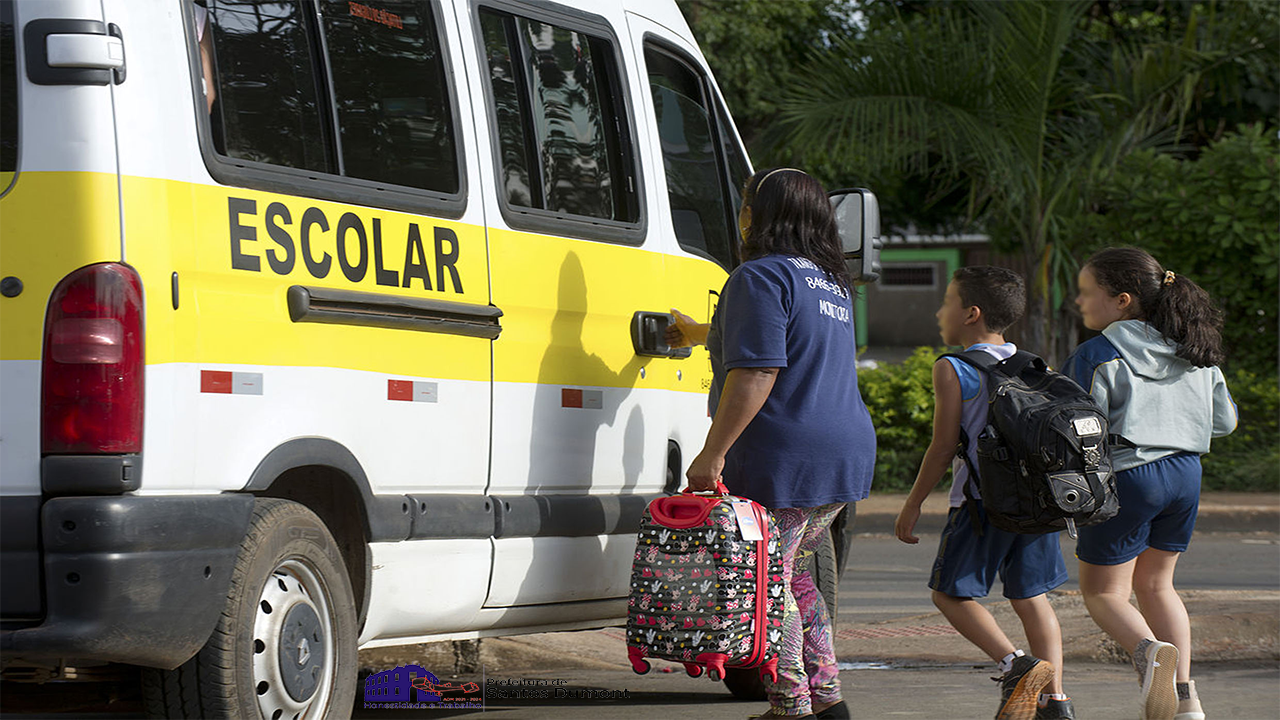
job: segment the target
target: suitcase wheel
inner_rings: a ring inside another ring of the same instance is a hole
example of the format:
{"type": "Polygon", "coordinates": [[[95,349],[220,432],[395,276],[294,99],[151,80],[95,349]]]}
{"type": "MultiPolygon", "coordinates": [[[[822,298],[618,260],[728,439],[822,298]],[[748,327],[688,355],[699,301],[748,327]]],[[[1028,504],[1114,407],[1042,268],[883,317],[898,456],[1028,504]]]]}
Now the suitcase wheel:
{"type": "Polygon", "coordinates": [[[651,668],[650,663],[643,658],[643,650],[634,646],[628,647],[628,658],[631,664],[633,671],[637,674],[646,674],[651,668]]]}
{"type": "Polygon", "coordinates": [[[760,676],[762,680],[768,677],[770,682],[776,683],[778,678],[777,669],[777,658],[775,657],[762,665],[760,668],[760,676]]]}
{"type": "Polygon", "coordinates": [[[725,675],[725,669],[724,664],[728,657],[721,653],[705,653],[698,656],[699,660],[704,663],[707,669],[708,675],[713,681],[719,681],[723,679],[725,675]]]}
{"type": "Polygon", "coordinates": [[[703,666],[696,663],[683,663],[685,670],[690,677],[696,678],[701,676],[703,672],[703,666]]]}

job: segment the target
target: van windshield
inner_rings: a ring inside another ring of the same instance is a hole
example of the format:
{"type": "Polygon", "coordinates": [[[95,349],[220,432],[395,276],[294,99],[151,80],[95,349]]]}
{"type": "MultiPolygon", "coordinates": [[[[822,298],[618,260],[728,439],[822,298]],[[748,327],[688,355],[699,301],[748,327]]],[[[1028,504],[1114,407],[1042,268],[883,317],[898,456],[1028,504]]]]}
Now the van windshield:
{"type": "Polygon", "coordinates": [[[16,171],[18,140],[18,120],[17,71],[14,39],[13,0],[0,0],[0,193],[6,190],[11,179],[8,174],[16,171]]]}

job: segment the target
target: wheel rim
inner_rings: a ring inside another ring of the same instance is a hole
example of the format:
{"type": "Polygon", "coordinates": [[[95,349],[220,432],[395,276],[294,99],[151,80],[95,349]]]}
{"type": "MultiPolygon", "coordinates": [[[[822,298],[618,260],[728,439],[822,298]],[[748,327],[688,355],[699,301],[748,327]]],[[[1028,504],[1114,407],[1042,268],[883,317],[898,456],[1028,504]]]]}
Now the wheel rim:
{"type": "Polygon", "coordinates": [[[265,583],[255,611],[254,630],[253,681],[259,707],[263,720],[301,720],[321,717],[326,710],[334,683],[335,653],[331,600],[325,584],[314,568],[300,558],[291,558],[280,563],[265,583]]]}

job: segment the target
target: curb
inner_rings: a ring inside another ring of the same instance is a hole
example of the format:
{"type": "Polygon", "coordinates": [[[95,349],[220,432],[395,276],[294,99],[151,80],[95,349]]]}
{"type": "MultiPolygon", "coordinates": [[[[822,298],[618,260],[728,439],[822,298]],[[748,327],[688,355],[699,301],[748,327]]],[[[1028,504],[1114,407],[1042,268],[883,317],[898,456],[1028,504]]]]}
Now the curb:
{"type": "MultiPolygon", "coordinates": [[[[1196,533],[1280,533],[1280,496],[1269,493],[1210,493],[1202,495],[1195,529],[1196,533]]],[[[859,534],[893,535],[896,518],[907,496],[903,494],[877,494],[858,502],[853,531],[859,534]]],[[[948,510],[946,496],[942,493],[933,493],[926,502],[915,531],[933,534],[940,533],[945,524],[948,510]]]]}

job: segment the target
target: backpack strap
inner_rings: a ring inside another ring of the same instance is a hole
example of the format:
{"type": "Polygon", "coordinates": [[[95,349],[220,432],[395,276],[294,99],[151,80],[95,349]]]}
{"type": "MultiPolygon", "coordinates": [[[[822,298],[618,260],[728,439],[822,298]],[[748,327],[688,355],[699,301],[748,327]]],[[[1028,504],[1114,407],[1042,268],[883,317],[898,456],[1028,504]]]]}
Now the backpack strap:
{"type": "MultiPolygon", "coordinates": [[[[964,504],[968,509],[971,521],[976,533],[980,538],[983,534],[983,527],[975,504],[977,499],[974,495],[972,489],[978,481],[978,467],[969,454],[970,438],[962,425],[956,452],[968,470],[968,475],[962,489],[965,500],[964,504]]],[[[997,371],[996,366],[1002,362],[983,350],[969,350],[964,352],[943,354],[939,358],[955,358],[980,371],[989,374],[997,371]]]]}
{"type": "Polygon", "coordinates": [[[1030,366],[1042,371],[1047,370],[1047,365],[1043,359],[1036,355],[1027,351],[1019,350],[1013,355],[1003,360],[999,360],[984,350],[969,350],[957,353],[945,353],[940,358],[955,358],[981,371],[988,373],[997,373],[1010,377],[1016,377],[1030,366]]]}
{"type": "Polygon", "coordinates": [[[978,537],[982,537],[984,533],[983,526],[976,507],[976,499],[973,494],[972,489],[978,478],[976,463],[970,459],[968,449],[970,444],[970,440],[965,429],[961,427],[957,449],[958,453],[969,472],[965,482],[962,486],[962,491],[965,499],[964,504],[968,509],[971,523],[978,537]]]}

